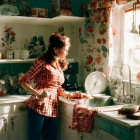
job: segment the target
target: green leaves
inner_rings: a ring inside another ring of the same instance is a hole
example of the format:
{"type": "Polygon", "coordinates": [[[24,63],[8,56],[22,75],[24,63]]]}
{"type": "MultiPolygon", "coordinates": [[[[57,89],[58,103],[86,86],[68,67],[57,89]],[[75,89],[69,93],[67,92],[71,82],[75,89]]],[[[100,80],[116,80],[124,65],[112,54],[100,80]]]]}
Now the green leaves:
{"type": "Polygon", "coordinates": [[[107,56],[107,50],[106,46],[102,45],[103,56],[106,58],[107,56]]]}
{"type": "Polygon", "coordinates": [[[107,50],[106,46],[102,45],[102,50],[103,52],[107,52],[107,50]]]}

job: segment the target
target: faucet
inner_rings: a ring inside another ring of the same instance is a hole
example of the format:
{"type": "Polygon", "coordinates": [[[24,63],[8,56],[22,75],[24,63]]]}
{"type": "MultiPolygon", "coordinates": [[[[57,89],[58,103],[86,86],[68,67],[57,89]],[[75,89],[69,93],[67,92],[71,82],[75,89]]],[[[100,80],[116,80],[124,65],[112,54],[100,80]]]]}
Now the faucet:
{"type": "MultiPolygon", "coordinates": [[[[129,94],[126,94],[130,96],[130,99],[133,98],[131,97],[131,91],[132,89],[131,89],[131,69],[130,66],[126,64],[122,64],[122,66],[120,67],[120,71],[122,76],[123,75],[123,69],[124,67],[127,67],[129,73],[129,94]],[[129,94],[130,94],[130,95],[129,94]]],[[[124,95],[124,83],[123,83],[123,95],[124,95]]]]}

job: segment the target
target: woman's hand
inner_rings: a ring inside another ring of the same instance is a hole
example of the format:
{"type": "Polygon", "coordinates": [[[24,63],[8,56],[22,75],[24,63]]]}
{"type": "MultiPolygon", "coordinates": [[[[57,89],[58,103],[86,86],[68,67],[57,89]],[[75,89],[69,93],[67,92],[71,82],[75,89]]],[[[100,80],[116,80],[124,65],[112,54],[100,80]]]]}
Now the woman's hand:
{"type": "Polygon", "coordinates": [[[25,74],[21,74],[18,79],[20,81],[22,79],[25,74]]]}
{"type": "Polygon", "coordinates": [[[42,94],[38,94],[37,97],[39,99],[45,98],[47,95],[47,94],[44,90],[42,94]]]}
{"type": "Polygon", "coordinates": [[[90,96],[88,94],[84,93],[82,93],[83,97],[83,98],[88,99],[90,99],[90,96]]]}
{"type": "Polygon", "coordinates": [[[77,91],[73,92],[73,93],[68,95],[68,98],[71,99],[89,99],[90,98],[89,95],[88,95],[85,93],[83,93],[79,91],[77,91]]]}

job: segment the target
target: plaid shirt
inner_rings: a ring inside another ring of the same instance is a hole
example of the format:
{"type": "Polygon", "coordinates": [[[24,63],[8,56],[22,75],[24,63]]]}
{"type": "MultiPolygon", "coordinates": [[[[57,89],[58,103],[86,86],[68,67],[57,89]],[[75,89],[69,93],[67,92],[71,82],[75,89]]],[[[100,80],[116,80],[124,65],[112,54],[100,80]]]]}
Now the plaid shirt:
{"type": "Polygon", "coordinates": [[[64,82],[64,75],[62,70],[60,66],[58,65],[57,64],[57,68],[53,67],[51,64],[47,64],[45,61],[41,60],[36,60],[35,63],[25,75],[18,81],[20,85],[22,82],[26,83],[30,83],[39,94],[40,94],[44,91],[46,92],[47,96],[47,97],[40,99],[40,100],[33,95],[29,98],[26,104],[27,106],[28,107],[32,109],[36,112],[42,115],[52,117],[57,117],[58,115],[58,90],[62,90],[61,84],[65,83],[64,82]],[[34,84],[32,84],[32,81],[33,81],[34,84]]]}

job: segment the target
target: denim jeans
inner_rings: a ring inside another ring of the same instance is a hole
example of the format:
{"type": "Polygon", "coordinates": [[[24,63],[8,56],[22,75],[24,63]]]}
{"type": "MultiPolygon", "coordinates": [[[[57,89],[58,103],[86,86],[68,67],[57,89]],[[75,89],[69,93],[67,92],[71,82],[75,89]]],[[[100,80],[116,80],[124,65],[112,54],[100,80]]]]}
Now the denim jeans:
{"type": "Polygon", "coordinates": [[[44,140],[56,140],[57,138],[57,126],[58,118],[54,117],[49,117],[41,115],[32,110],[33,109],[27,108],[28,115],[28,119],[29,133],[29,140],[40,140],[41,134],[43,139],[44,140]]]}

